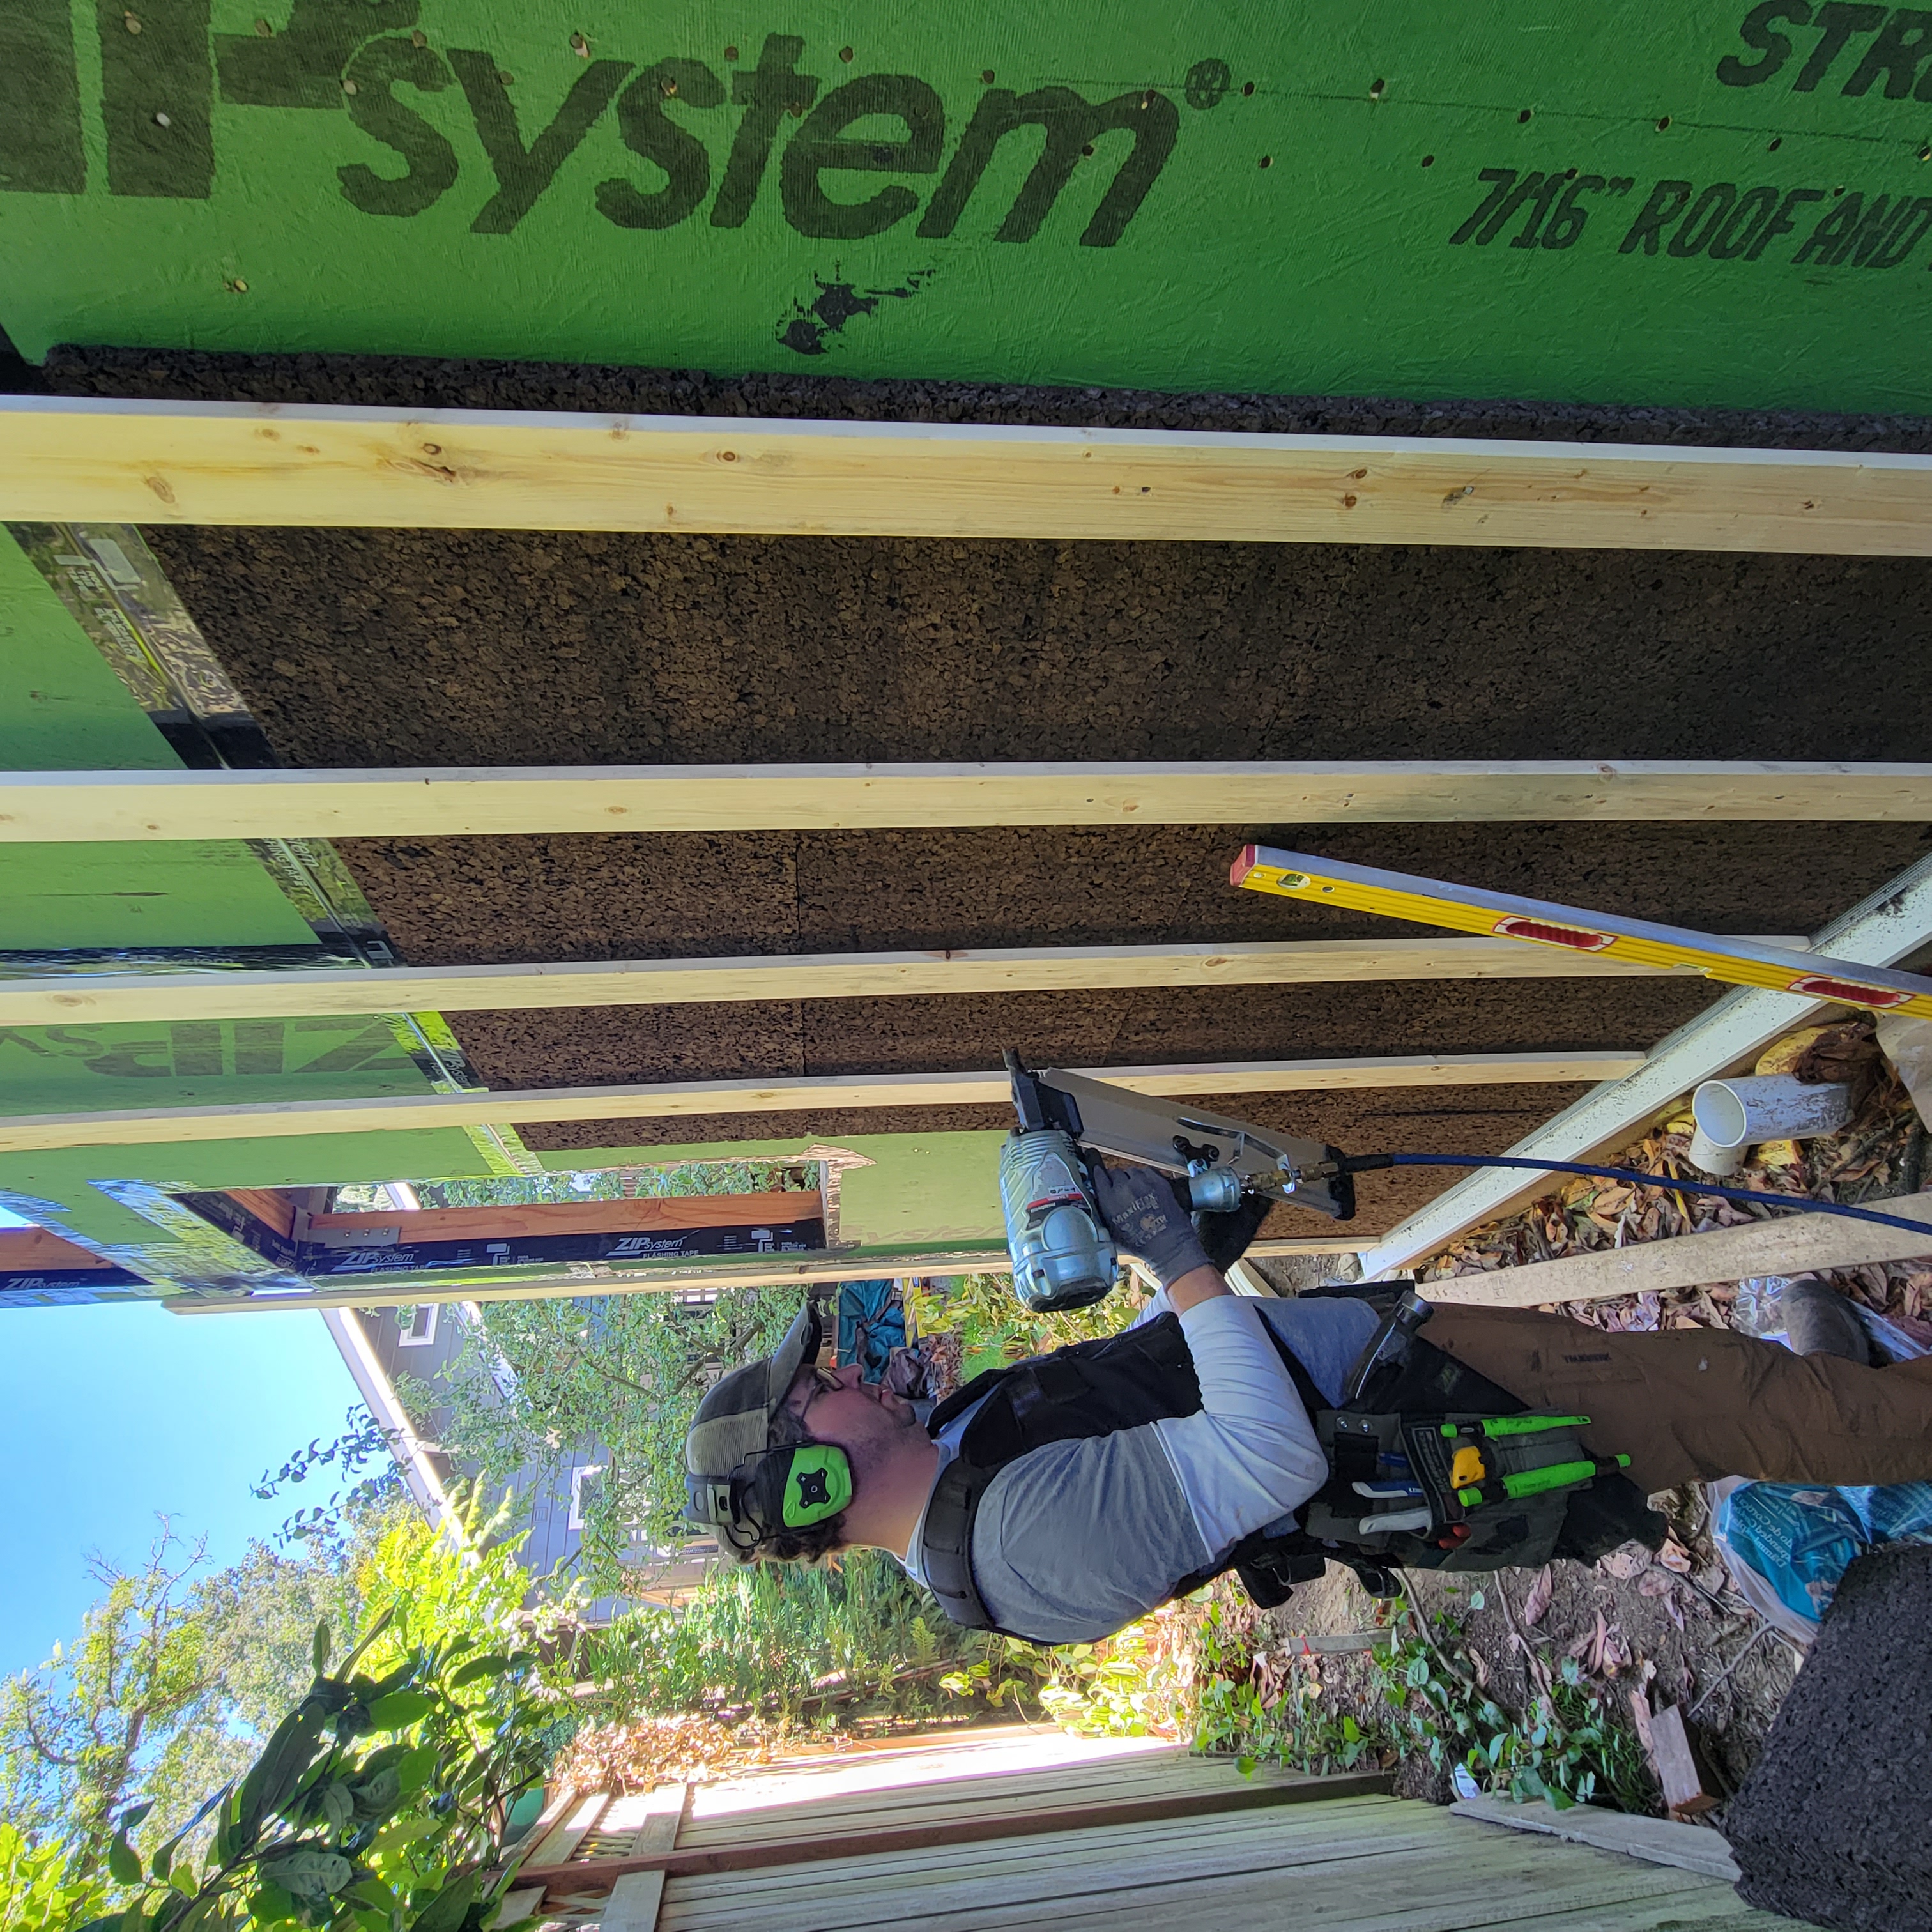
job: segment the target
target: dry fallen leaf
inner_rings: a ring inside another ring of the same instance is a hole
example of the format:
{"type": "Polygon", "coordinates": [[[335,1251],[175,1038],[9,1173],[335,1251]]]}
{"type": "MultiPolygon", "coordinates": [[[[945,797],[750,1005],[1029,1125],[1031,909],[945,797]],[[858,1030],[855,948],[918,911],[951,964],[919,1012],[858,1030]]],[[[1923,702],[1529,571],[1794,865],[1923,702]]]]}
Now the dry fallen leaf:
{"type": "Polygon", "coordinates": [[[1606,1654],[1606,1628],[1604,1618],[1600,1611],[1596,1616],[1594,1628],[1588,1646],[1588,1657],[1586,1668],[1592,1676],[1601,1675],[1606,1654]]]}
{"type": "Polygon", "coordinates": [[[1681,1575],[1690,1575],[1694,1566],[1689,1552],[1675,1536],[1667,1538],[1663,1549],[1658,1553],[1656,1560],[1666,1568],[1681,1575]]]}
{"type": "Polygon", "coordinates": [[[1637,1583],[1640,1595],[1653,1600],[1667,1595],[1672,1586],[1670,1576],[1661,1570],[1652,1569],[1643,1574],[1637,1583]]]}
{"type": "Polygon", "coordinates": [[[1642,1544],[1634,1540],[1623,1545],[1600,1559],[1597,1568],[1606,1576],[1625,1582],[1641,1575],[1651,1567],[1652,1552],[1642,1544]]]}
{"type": "Polygon", "coordinates": [[[1631,1692],[1629,1700],[1634,1725],[1641,1744],[1647,1755],[1654,1754],[1654,1743],[1652,1725],[1652,1712],[1648,1700],[1644,1691],[1640,1689],[1631,1692]]]}
{"type": "Polygon", "coordinates": [[[1532,1583],[1523,1606],[1522,1622],[1526,1627],[1534,1628],[1549,1610],[1553,1594],[1553,1577],[1551,1566],[1545,1564],[1532,1583]]]}

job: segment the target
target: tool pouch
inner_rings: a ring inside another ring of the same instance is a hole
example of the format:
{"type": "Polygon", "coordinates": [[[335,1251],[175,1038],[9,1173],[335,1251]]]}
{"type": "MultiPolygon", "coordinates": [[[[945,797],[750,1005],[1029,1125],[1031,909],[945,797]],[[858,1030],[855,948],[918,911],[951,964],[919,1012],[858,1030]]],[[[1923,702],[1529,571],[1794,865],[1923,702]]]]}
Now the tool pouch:
{"type": "Polygon", "coordinates": [[[1520,1402],[1512,1409],[1426,1412],[1322,1411],[1314,1418],[1317,1434],[1330,1464],[1330,1480],[1303,1511],[1304,1527],[1312,1537],[1349,1544],[1388,1566],[1458,1570],[1538,1566],[1556,1553],[1568,1512],[1569,1488],[1472,1504],[1462,1502],[1451,1474],[1457,1448],[1476,1448],[1490,1480],[1588,1460],[1576,1431],[1566,1427],[1492,1440],[1482,1434],[1483,1423],[1499,1414],[1522,1412],[1520,1402]],[[1407,1481],[1420,1495],[1370,1498],[1355,1491],[1357,1483],[1407,1481]],[[1426,1528],[1376,1532],[1378,1519],[1405,1522],[1425,1508],[1430,1519],[1426,1528]]]}
{"type": "Polygon", "coordinates": [[[1360,1567],[1484,1570],[1507,1566],[1535,1567],[1556,1556],[1590,1561],[1631,1539],[1660,1548],[1666,1526],[1627,1477],[1610,1474],[1535,1495],[1465,1504],[1454,1475],[1457,1448],[1478,1448],[1489,1483],[1589,1457],[1574,1427],[1487,1437],[1481,1425],[1491,1419],[1525,1416],[1528,1405],[1425,1340],[1430,1305],[1411,1292],[1396,1301],[1352,1372],[1340,1408],[1315,1412],[1316,1430],[1330,1463],[1330,1480],[1300,1514],[1304,1537],[1360,1567]],[[1406,1480],[1422,1492],[1414,1497],[1364,1498],[1353,1484],[1406,1480]],[[1426,1507],[1431,1520],[1426,1530],[1374,1531],[1376,1516],[1398,1519],[1426,1507]]]}

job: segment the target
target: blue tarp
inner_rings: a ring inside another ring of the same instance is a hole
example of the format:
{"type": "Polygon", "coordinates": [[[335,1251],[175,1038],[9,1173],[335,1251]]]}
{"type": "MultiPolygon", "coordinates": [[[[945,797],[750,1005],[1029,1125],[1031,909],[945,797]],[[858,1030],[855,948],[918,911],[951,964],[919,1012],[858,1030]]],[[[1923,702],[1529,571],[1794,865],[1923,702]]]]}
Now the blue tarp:
{"type": "Polygon", "coordinates": [[[908,1346],[903,1310],[893,1301],[894,1280],[885,1279],[842,1283],[838,1300],[838,1358],[840,1363],[860,1362],[863,1381],[876,1384],[884,1378],[892,1350],[908,1346]]]}

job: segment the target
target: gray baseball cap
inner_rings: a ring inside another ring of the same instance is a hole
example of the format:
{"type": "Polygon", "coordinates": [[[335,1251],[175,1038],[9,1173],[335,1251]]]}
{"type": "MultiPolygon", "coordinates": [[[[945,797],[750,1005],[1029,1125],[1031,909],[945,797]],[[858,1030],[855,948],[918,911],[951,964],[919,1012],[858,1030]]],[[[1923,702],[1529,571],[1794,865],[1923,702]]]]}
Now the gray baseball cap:
{"type": "Polygon", "coordinates": [[[772,1354],[728,1372],[705,1396],[686,1440],[688,1520],[719,1531],[721,1540],[740,1547],[746,1528],[732,1502],[733,1477],[748,1460],[760,1455],[769,1446],[772,1424],[801,1368],[816,1360],[824,1332],[818,1303],[808,1298],[777,1349],[772,1354]]]}

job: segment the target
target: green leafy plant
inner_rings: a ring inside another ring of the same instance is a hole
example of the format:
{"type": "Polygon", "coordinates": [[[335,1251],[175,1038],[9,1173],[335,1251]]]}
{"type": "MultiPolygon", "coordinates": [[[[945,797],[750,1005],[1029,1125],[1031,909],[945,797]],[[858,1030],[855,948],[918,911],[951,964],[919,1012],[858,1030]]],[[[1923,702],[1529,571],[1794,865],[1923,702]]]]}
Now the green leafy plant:
{"type": "Polygon", "coordinates": [[[1379,1662],[1383,1696],[1396,1717],[1398,1736],[1438,1771],[1461,1763],[1480,1781],[1520,1801],[1543,1797],[1557,1809],[1592,1802],[1643,1814],[1657,1808],[1654,1783],[1634,1732],[1612,1714],[1604,1694],[1588,1682],[1575,1659],[1567,1659],[1552,1672],[1543,1660],[1529,1707],[1519,1714],[1506,1711],[1480,1682],[1456,1618],[1445,1612],[1432,1620],[1406,1600],[1403,1614],[1410,1635],[1379,1662]]]}
{"type": "Polygon", "coordinates": [[[1235,1755],[1244,1774],[1264,1762],[1277,1762],[1310,1774],[1342,1771],[1382,1762],[1393,1748],[1384,1713],[1374,1708],[1357,1713],[1337,1709],[1328,1702],[1316,1662],[1287,1653],[1255,1653],[1252,1640],[1259,1626],[1252,1611],[1223,1593],[1206,1603],[1199,1635],[1198,1682],[1192,1742],[1198,1752],[1235,1755]]]}
{"type": "MultiPolygon", "coordinates": [[[[492,1852],[506,1806],[538,1774],[572,1706],[538,1680],[574,1605],[529,1610],[516,1538],[491,1540],[501,1526],[458,1490],[454,1513],[439,1533],[406,1508],[360,1518],[341,1568],[290,1560],[256,1544],[238,1566],[195,1579],[197,1556],[164,1528],[147,1570],[130,1574],[102,1568],[106,1590],[76,1643],[5,1685],[0,1697],[0,1800],[10,1836],[0,1838],[0,1932],[63,1932],[94,1921],[148,1931],[304,1923],[396,1932],[492,1852]],[[326,1628],[363,1629],[358,1657],[330,1673],[326,1628]]],[[[458,1932],[468,1906],[441,1930],[458,1932]]]]}
{"type": "Polygon", "coordinates": [[[328,1928],[350,1932],[478,1932],[496,1912],[513,1874],[489,1874],[511,1804],[540,1778],[546,1758],[539,1735],[554,1714],[536,1690],[532,1654],[485,1651],[473,1634],[414,1643],[400,1606],[384,1613],[332,1675],[330,1627],[319,1623],[313,1638],[314,1682],[239,1780],[216,1791],[188,1825],[145,1856],[131,1838],[151,1808],[139,1802],[120,1813],[107,1852],[108,1874],[124,1893],[112,1913],[94,1918],[91,1932],[201,1932],[218,1928],[328,1928]],[[392,1628],[402,1659],[378,1677],[356,1666],[392,1628]],[[213,1826],[212,1840],[198,1868],[186,1840],[206,1817],[213,1826]]]}
{"type": "Polygon", "coordinates": [[[351,1526],[368,1510],[403,1499],[406,1491],[394,1458],[398,1433],[380,1424],[359,1401],[347,1409],[343,1433],[326,1443],[318,1437],[295,1451],[274,1474],[266,1472],[250,1490],[259,1500],[272,1500],[288,1487],[304,1485],[334,1470],[340,1484],[326,1500],[308,1508],[298,1508],[286,1523],[278,1539],[285,1545],[304,1545],[317,1554],[340,1559],[346,1555],[351,1526]]]}
{"type": "Polygon", "coordinates": [[[1132,1284],[1088,1308],[1043,1315],[1028,1310],[1015,1297],[1009,1272],[988,1272],[949,1278],[944,1285],[909,1281],[904,1292],[907,1313],[921,1335],[952,1334],[959,1336],[967,1376],[981,1370],[1066,1346],[1114,1334],[1129,1324],[1144,1304],[1145,1296],[1132,1284]]]}
{"type": "Polygon", "coordinates": [[[290,1560],[256,1544],[231,1569],[207,1574],[201,1545],[184,1542],[164,1520],[145,1564],[128,1570],[97,1558],[92,1567],[100,1592],[75,1640],[56,1646],[46,1664],[0,1682],[0,1810],[34,1846],[57,1842],[77,1877],[100,1868],[116,1816],[140,1792],[155,1804],[158,1826],[186,1817],[206,1790],[236,1774],[307,1678],[310,1631],[320,1618],[348,1624],[358,1600],[352,1579],[340,1570],[290,1560]]]}
{"type": "Polygon", "coordinates": [[[760,1566],[717,1570],[677,1610],[638,1608],[604,1629],[585,1630],[578,1640],[578,1668],[599,1689],[593,1701],[599,1717],[615,1720],[682,1712],[789,1716],[842,1711],[910,1715],[932,1712],[944,1704],[944,1672],[981,1660],[984,1640],[946,1622],[928,1595],[880,1552],[853,1550],[836,1567],[760,1566]]]}
{"type": "Polygon", "coordinates": [[[71,1848],[58,1843],[35,1844],[12,1823],[0,1819],[0,1932],[60,1932],[97,1917],[107,1906],[110,1890],[104,1872],[80,1870],[71,1848]]]}
{"type": "Polygon", "coordinates": [[[434,1382],[405,1375],[398,1388],[420,1423],[436,1413],[435,1434],[446,1450],[494,1484],[507,1486],[538,1468],[560,1480],[593,1444],[599,1472],[580,1492],[585,1527],[576,1573],[595,1593],[623,1594],[636,1582],[639,1563],[651,1550],[676,1550],[686,1538],[682,1443],[698,1404],[718,1371],[776,1348],[798,1309],[795,1291],[725,1290],[710,1303],[689,1305],[672,1296],[638,1295],[486,1304],[458,1360],[434,1382]]]}

